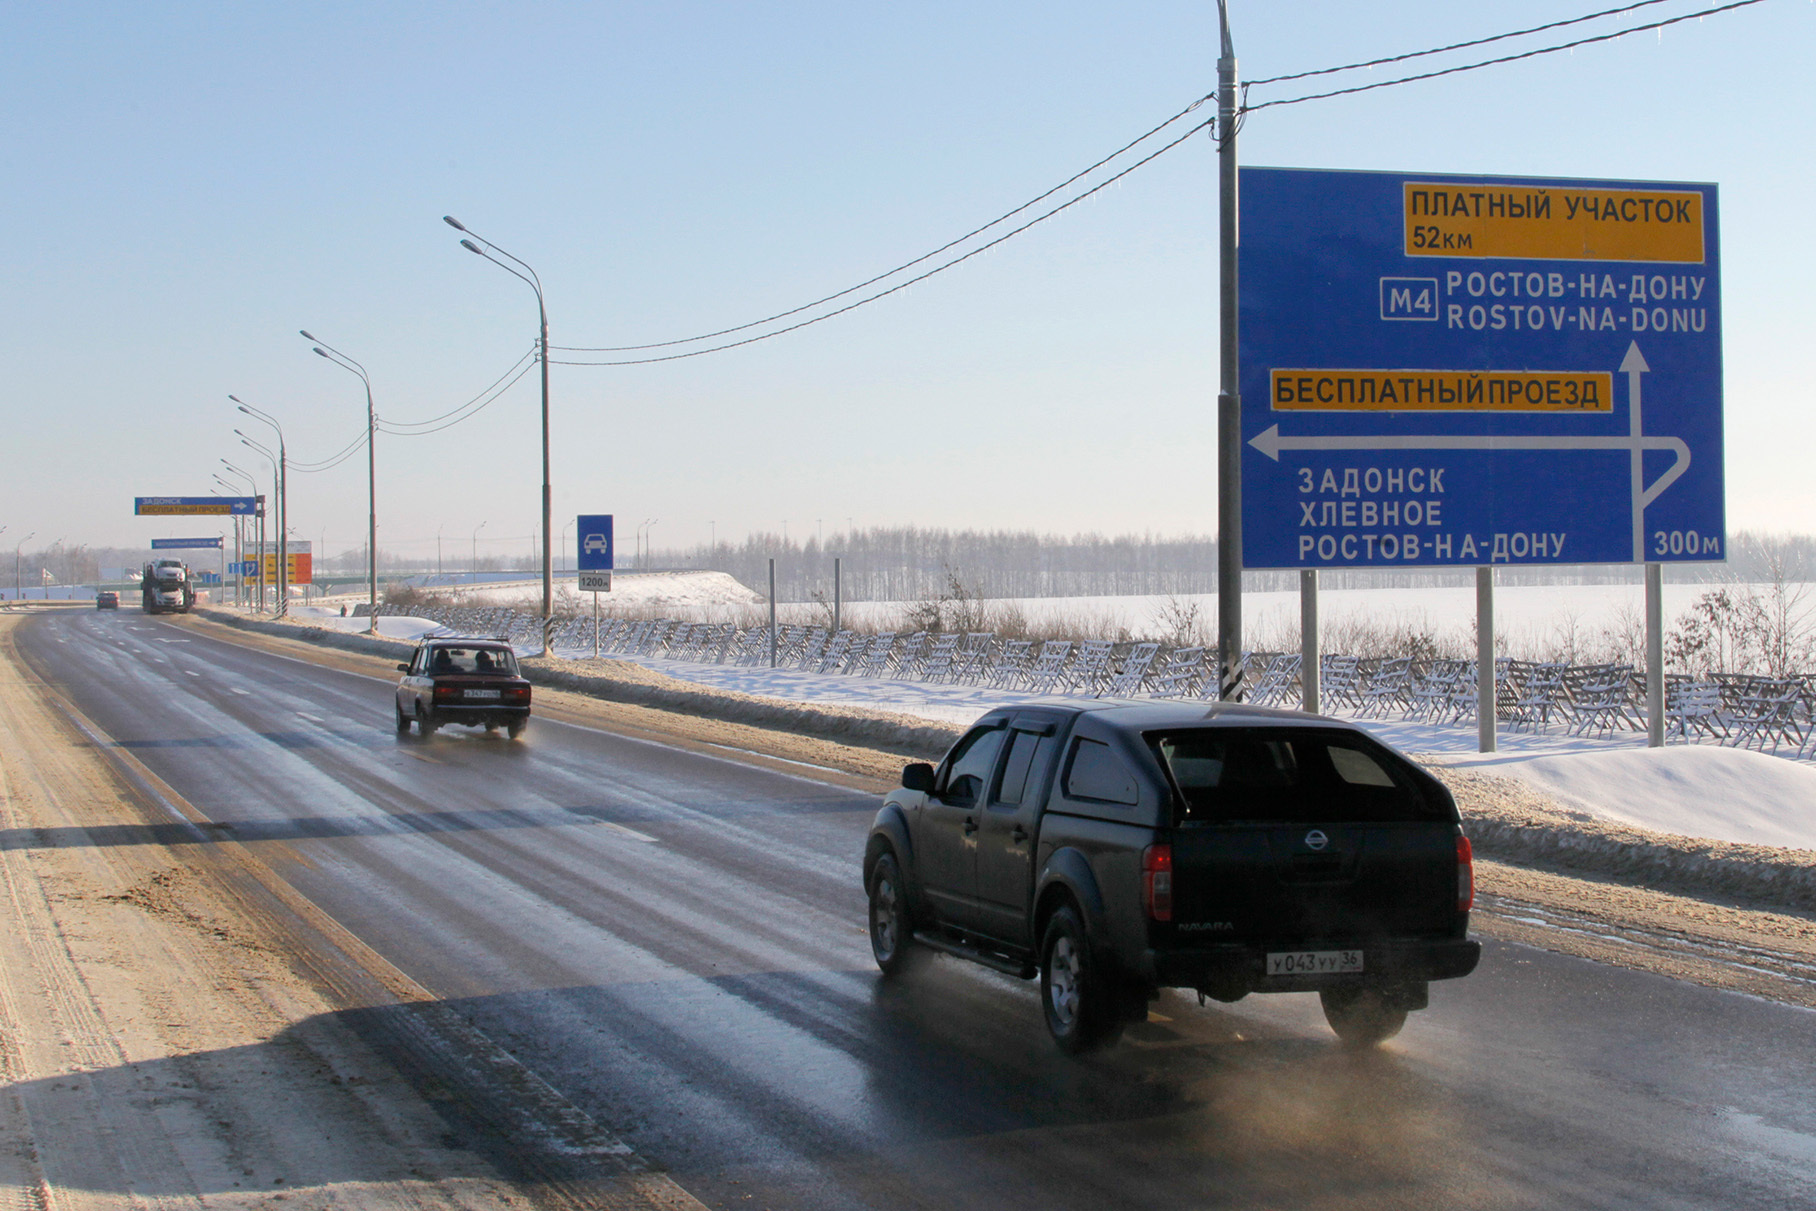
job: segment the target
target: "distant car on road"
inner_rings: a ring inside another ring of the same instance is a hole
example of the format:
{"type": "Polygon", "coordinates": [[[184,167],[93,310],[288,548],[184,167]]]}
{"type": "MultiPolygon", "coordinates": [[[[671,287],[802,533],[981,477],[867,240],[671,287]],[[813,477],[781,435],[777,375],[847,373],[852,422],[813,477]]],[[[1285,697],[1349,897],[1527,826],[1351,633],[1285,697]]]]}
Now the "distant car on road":
{"type": "Polygon", "coordinates": [[[1296,712],[1231,705],[1096,704],[1079,707],[1016,706],[990,711],[958,741],[940,765],[910,764],[875,819],[862,863],[874,957],[886,975],[898,972],[915,949],[936,950],[1041,983],[1047,1025],[1058,1046],[1072,1054],[1109,1042],[1130,1022],[1144,1021],[1160,988],[1186,988],[1225,1003],[1253,993],[1317,991],[1332,1029],[1349,1045],[1370,1046],[1396,1034],[1409,1011],[1426,1008],[1428,983],[1469,974],[1481,949],[1466,933],[1473,896],[1472,855],[1451,795],[1437,779],[1347,722],[1296,712]]]}
{"type": "Polygon", "coordinates": [[[117,610],[119,606],[119,594],[115,591],[103,590],[97,592],[95,604],[98,610],[117,610]]]}
{"type": "Polygon", "coordinates": [[[397,665],[402,675],[395,693],[397,734],[407,734],[413,721],[424,738],[446,723],[483,727],[489,731],[502,726],[513,739],[522,734],[531,714],[531,683],[521,675],[514,651],[506,642],[487,639],[442,637],[422,641],[410,662],[397,665]]]}

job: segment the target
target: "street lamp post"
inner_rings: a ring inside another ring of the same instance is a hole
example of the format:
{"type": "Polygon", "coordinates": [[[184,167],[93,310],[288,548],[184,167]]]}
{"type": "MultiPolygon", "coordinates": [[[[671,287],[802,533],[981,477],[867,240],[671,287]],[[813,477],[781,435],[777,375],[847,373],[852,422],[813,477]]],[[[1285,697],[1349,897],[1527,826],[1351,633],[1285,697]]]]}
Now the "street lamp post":
{"type": "Polygon", "coordinates": [[[358,376],[364,385],[367,399],[368,431],[369,511],[368,554],[369,591],[369,622],[368,633],[377,634],[376,563],[377,556],[376,527],[375,413],[369,377],[364,367],[353,359],[320,341],[305,330],[299,330],[300,335],[312,343],[316,354],[358,376]]]}
{"type": "Polygon", "coordinates": [[[567,536],[574,526],[574,522],[570,521],[562,527],[561,549],[563,553],[562,558],[565,564],[565,554],[568,549],[566,546],[567,536]]]}
{"type": "Polygon", "coordinates": [[[442,550],[442,534],[445,527],[445,522],[438,525],[437,542],[437,580],[440,581],[443,573],[442,550]]]}
{"type": "MultiPolygon", "coordinates": [[[[243,606],[244,590],[243,558],[244,532],[244,518],[237,515],[233,517],[235,531],[235,594],[234,603],[237,608],[243,606]]],[[[237,494],[240,489],[217,473],[211,478],[231,493],[237,494]]],[[[223,593],[225,583],[223,579],[223,593]]]]}
{"type": "Polygon", "coordinates": [[[472,540],[472,568],[473,582],[477,583],[478,572],[477,553],[477,534],[488,522],[483,520],[473,531],[472,540]]]}
{"type": "Polygon", "coordinates": [[[232,472],[246,480],[255,501],[257,528],[257,542],[258,554],[256,579],[258,587],[258,612],[263,612],[264,606],[266,580],[264,569],[264,546],[265,538],[264,527],[265,513],[263,499],[258,492],[256,478],[249,472],[222,457],[221,463],[232,472]]]}
{"type": "Polygon", "coordinates": [[[16,546],[15,553],[15,598],[23,601],[21,564],[22,560],[22,548],[25,543],[35,536],[35,531],[24,536],[16,546]]]}
{"type": "Polygon", "coordinates": [[[460,240],[461,246],[518,277],[531,287],[538,301],[540,333],[542,474],[542,610],[544,646],[546,651],[553,623],[552,502],[549,424],[549,364],[548,324],[543,290],[538,275],[527,263],[472,232],[451,216],[443,216],[446,224],[472,238],[460,240]],[[494,252],[521,267],[522,272],[497,258],[494,252]]]}
{"type": "MultiPolygon", "coordinates": [[[[236,428],[233,433],[240,438],[240,444],[265,456],[265,461],[271,464],[271,480],[272,496],[281,496],[281,473],[278,467],[278,456],[241,432],[236,428]]],[[[265,522],[261,515],[258,527],[258,576],[260,580],[258,587],[258,608],[265,609],[265,522]]],[[[272,614],[281,614],[283,610],[283,571],[278,573],[278,605],[272,607],[272,614]]],[[[278,506],[278,541],[283,541],[283,508],[278,506]]]]}
{"type": "Polygon", "coordinates": [[[279,437],[277,494],[278,498],[277,605],[276,614],[280,617],[286,617],[289,597],[289,572],[287,544],[288,527],[287,520],[287,458],[284,434],[281,426],[274,417],[255,407],[247,404],[230,393],[228,398],[238,405],[238,410],[273,427],[279,437]]]}

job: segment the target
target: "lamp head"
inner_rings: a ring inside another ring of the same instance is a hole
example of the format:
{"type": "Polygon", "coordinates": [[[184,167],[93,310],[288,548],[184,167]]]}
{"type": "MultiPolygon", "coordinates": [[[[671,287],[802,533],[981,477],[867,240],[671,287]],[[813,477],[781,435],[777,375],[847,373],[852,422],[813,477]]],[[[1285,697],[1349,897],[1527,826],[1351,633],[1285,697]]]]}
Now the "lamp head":
{"type": "Polygon", "coordinates": [[[305,330],[299,330],[299,334],[305,337],[305,339],[315,343],[318,338],[315,338],[305,330]]]}
{"type": "Polygon", "coordinates": [[[239,400],[237,396],[231,393],[226,397],[238,404],[244,405],[244,402],[239,400]]]}
{"type": "Polygon", "coordinates": [[[462,247],[476,254],[481,254],[481,250],[469,239],[463,239],[460,243],[462,247]]]}
{"type": "Polygon", "coordinates": [[[323,358],[328,358],[329,356],[323,348],[316,346],[313,350],[316,354],[325,357],[323,358]]]}
{"type": "Polygon", "coordinates": [[[443,215],[443,222],[455,229],[464,233],[468,230],[457,220],[451,216],[443,215]]]}

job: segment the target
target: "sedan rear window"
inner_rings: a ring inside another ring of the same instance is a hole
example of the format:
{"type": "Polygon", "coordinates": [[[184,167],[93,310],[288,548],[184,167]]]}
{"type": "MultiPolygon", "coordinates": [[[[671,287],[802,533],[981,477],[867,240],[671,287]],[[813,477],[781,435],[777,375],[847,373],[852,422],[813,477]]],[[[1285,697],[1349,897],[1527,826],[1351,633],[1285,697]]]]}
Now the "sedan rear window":
{"type": "Polygon", "coordinates": [[[427,672],[431,674],[490,674],[516,676],[519,670],[513,653],[509,648],[444,646],[438,645],[428,653],[427,672]]]}
{"type": "Polygon", "coordinates": [[[1180,823],[1267,822],[1389,822],[1449,819],[1447,807],[1439,798],[1428,793],[1400,758],[1361,735],[1320,729],[1202,729],[1151,736],[1150,742],[1177,789],[1181,805],[1180,823]]]}

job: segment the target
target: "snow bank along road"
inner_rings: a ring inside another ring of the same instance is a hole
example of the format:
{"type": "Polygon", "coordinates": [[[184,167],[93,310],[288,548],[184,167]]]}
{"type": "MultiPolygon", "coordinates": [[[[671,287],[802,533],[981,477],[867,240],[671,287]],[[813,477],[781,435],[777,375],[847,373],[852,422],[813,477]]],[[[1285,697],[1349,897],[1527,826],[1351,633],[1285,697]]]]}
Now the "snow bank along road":
{"type": "MultiPolygon", "coordinates": [[[[303,1206],[468,1205],[1177,1207],[1674,1207],[1803,1205],[1816,1198],[1816,1017],[1804,1008],[1498,940],[1475,977],[1433,987],[1433,1006],[1380,1054],[1345,1054],[1308,997],[1263,997],[1209,1010],[1170,994],[1118,1050],[1080,1064],[1048,1045],[1030,985],[940,960],[898,983],[881,983],[867,956],[856,859],[875,800],[849,751],[805,742],[779,749],[727,724],[664,737],[656,712],[587,705],[550,692],[522,742],[454,731],[426,741],[394,737],[382,662],[331,652],[313,664],[218,638],[207,623],[67,610],[36,614],[9,630],[0,704],[4,888],[17,925],[0,948],[0,1059],[6,1064],[0,1178],[22,1206],[261,1205],[281,1190],[303,1206]],[[58,718],[66,700],[88,731],[58,718]]],[[[1587,896],[1567,921],[1554,875],[1483,870],[1537,909],[1481,918],[1487,935],[1582,936],[1618,952],[1621,914],[1587,896]]],[[[1662,937],[1682,902],[1647,900],[1662,937]]],[[[1749,913],[1701,906],[1749,938],[1749,913]]],[[[1709,936],[1689,915],[1677,933],[1709,936]]]]}

